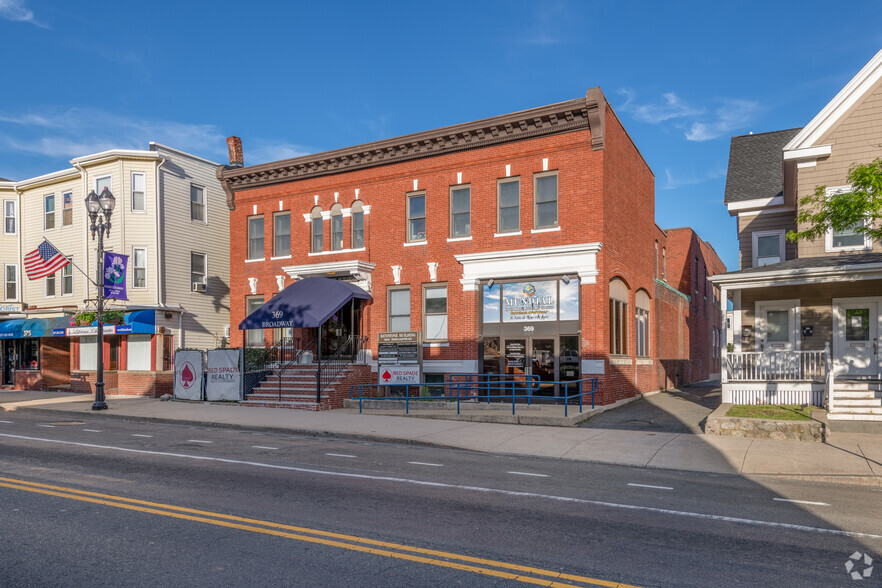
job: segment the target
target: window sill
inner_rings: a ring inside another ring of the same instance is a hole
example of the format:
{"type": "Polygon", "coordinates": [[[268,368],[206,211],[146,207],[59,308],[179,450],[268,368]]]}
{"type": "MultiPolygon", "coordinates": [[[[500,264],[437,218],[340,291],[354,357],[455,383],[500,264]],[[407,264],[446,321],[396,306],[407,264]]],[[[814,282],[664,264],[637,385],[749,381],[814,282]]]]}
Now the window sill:
{"type": "Polygon", "coordinates": [[[621,357],[610,357],[609,361],[610,365],[633,365],[633,360],[629,357],[619,356],[621,357]]]}
{"type": "Polygon", "coordinates": [[[358,249],[346,249],[334,250],[318,252],[312,252],[308,253],[308,257],[317,256],[348,253],[357,252],[362,252],[366,250],[365,248],[360,248],[358,249]]]}
{"type": "Polygon", "coordinates": [[[853,252],[870,251],[872,248],[872,246],[844,246],[842,247],[825,247],[825,252],[830,253],[849,252],[853,252]]]}
{"type": "Polygon", "coordinates": [[[265,261],[265,258],[261,258],[257,259],[247,259],[246,258],[245,263],[250,263],[261,262],[265,261]]]}
{"type": "Polygon", "coordinates": [[[506,237],[515,236],[520,236],[522,235],[522,231],[516,231],[516,232],[494,233],[494,238],[506,237]]]}
{"type": "Polygon", "coordinates": [[[425,348],[436,347],[440,348],[441,347],[449,347],[449,342],[425,342],[421,345],[425,348]]]}
{"type": "Polygon", "coordinates": [[[467,236],[469,237],[461,237],[447,238],[447,242],[471,241],[472,240],[472,236],[467,236]]]}
{"type": "Polygon", "coordinates": [[[536,229],[531,229],[531,234],[544,233],[553,232],[557,232],[561,231],[561,227],[560,226],[556,226],[556,227],[536,229]]]}
{"type": "Polygon", "coordinates": [[[636,365],[653,365],[655,361],[650,358],[642,357],[644,358],[637,358],[636,361],[636,365]]]}
{"type": "Polygon", "coordinates": [[[270,257],[271,262],[272,261],[286,259],[291,259],[291,255],[289,254],[290,255],[278,256],[274,257],[270,257]]]}
{"type": "Polygon", "coordinates": [[[426,245],[427,241],[423,240],[425,241],[410,242],[406,242],[402,245],[405,247],[418,246],[426,245]]]}

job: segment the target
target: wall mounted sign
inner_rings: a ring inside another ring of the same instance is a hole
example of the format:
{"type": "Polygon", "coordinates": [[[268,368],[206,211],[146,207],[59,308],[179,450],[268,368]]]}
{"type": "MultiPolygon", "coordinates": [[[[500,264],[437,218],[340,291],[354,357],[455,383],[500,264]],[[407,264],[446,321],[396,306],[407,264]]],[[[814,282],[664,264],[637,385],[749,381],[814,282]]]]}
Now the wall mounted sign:
{"type": "Polygon", "coordinates": [[[503,322],[520,322],[553,321],[557,320],[557,296],[556,281],[544,281],[542,282],[516,282],[503,284],[502,291],[502,314],[503,322]]]}

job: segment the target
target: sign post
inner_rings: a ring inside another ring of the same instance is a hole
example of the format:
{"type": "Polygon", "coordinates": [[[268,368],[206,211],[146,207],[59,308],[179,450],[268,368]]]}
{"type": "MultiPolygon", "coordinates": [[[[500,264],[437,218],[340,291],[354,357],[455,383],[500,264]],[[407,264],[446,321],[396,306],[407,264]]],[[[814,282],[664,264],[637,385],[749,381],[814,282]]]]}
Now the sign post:
{"type": "Polygon", "coordinates": [[[416,331],[409,332],[396,332],[378,333],[378,385],[408,385],[419,384],[421,380],[421,361],[422,357],[420,332],[416,331]]]}

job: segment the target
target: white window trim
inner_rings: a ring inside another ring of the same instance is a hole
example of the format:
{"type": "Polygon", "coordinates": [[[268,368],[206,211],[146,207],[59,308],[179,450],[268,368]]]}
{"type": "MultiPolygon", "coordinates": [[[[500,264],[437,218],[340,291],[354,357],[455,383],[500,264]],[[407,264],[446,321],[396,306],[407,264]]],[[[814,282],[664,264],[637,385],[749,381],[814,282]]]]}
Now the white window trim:
{"type": "MultiPolygon", "coordinates": [[[[208,187],[199,184],[191,183],[190,186],[190,200],[191,208],[190,212],[191,216],[190,223],[209,225],[207,199],[208,201],[208,187]],[[202,202],[204,219],[202,221],[196,220],[192,218],[192,191],[194,187],[202,189],[202,202]]],[[[146,193],[145,195],[145,207],[146,205],[146,193]]]]}
{"type": "MultiPolygon", "coordinates": [[[[826,232],[825,237],[825,252],[837,252],[860,251],[870,250],[872,247],[872,239],[867,233],[863,234],[864,241],[864,245],[837,247],[833,247],[833,230],[831,226],[826,232]]],[[[851,185],[827,187],[825,193],[825,197],[829,198],[831,196],[849,192],[853,189],[851,185]]]]}
{"type": "Polygon", "coordinates": [[[62,206],[60,210],[61,210],[61,228],[68,226],[73,226],[73,190],[68,190],[66,191],[62,191],[61,196],[61,202],[62,206]],[[64,198],[66,194],[71,194],[71,223],[68,225],[64,225],[64,198]]]}
{"type": "Polygon", "coordinates": [[[73,260],[72,256],[66,256],[70,263],[64,267],[59,271],[61,275],[61,297],[68,297],[73,296],[74,292],[74,283],[75,283],[73,275],[73,260]],[[71,292],[66,294],[64,292],[64,270],[71,267],[71,292]]]}
{"type": "Polygon", "coordinates": [[[19,226],[18,202],[15,200],[7,200],[9,199],[3,201],[3,207],[4,211],[3,220],[3,234],[8,235],[17,235],[19,226]],[[13,216],[15,223],[15,231],[11,232],[6,232],[6,202],[13,202],[13,216]]]}
{"type": "MultiPolygon", "coordinates": [[[[767,328],[764,312],[771,310],[786,310],[789,314],[790,337],[789,342],[792,346],[792,350],[801,351],[801,316],[800,299],[789,299],[787,300],[766,300],[756,301],[754,307],[754,345],[756,351],[760,351],[760,341],[766,344],[767,328]]],[[[763,351],[771,351],[771,349],[763,349],[763,351]]]]}
{"type": "Polygon", "coordinates": [[[131,258],[132,262],[132,271],[131,273],[132,277],[131,286],[132,290],[144,291],[148,289],[148,258],[147,253],[149,249],[145,246],[132,246],[132,254],[131,258]],[[145,285],[142,287],[137,287],[134,285],[135,275],[135,267],[134,262],[136,258],[135,251],[138,250],[144,250],[144,259],[145,263],[144,267],[145,273],[145,285]]]}
{"type": "Polygon", "coordinates": [[[203,294],[207,293],[208,267],[208,255],[203,253],[197,252],[191,250],[191,259],[190,278],[189,282],[192,284],[193,271],[192,262],[192,255],[199,255],[203,256],[204,260],[204,268],[203,281],[202,283],[206,285],[206,292],[194,292],[191,284],[190,290],[190,294],[203,294]]]}
{"type": "Polygon", "coordinates": [[[11,301],[9,300],[15,301],[19,300],[20,296],[19,287],[19,275],[18,266],[15,264],[4,264],[4,283],[3,281],[4,289],[4,300],[11,301]],[[8,267],[15,267],[15,295],[12,299],[6,296],[8,283],[7,278],[8,273],[7,270],[8,267]]]}
{"type": "MultiPolygon", "coordinates": [[[[449,298],[450,292],[447,283],[433,283],[431,284],[423,284],[422,289],[422,328],[424,335],[428,332],[427,328],[428,316],[430,316],[426,308],[428,297],[427,291],[435,289],[444,289],[446,293],[447,311],[444,315],[448,320],[448,330],[447,337],[443,339],[425,339],[423,343],[438,343],[449,342],[449,338],[450,334],[449,329],[449,298]]],[[[431,316],[441,316],[441,313],[432,313],[431,316]]]]}
{"type": "Polygon", "coordinates": [[[760,237],[779,236],[779,243],[780,261],[782,262],[786,260],[785,246],[785,231],[781,228],[780,230],[758,231],[752,233],[752,267],[758,267],[758,240],[760,237]]]}
{"type": "Polygon", "coordinates": [[[55,194],[46,194],[43,198],[44,203],[43,208],[43,232],[54,231],[57,225],[57,208],[56,203],[55,194]],[[53,228],[47,228],[47,217],[49,213],[46,209],[46,202],[49,197],[53,197],[53,228]]]}
{"type": "Polygon", "coordinates": [[[58,281],[56,275],[59,272],[55,272],[55,273],[48,275],[44,278],[44,298],[55,298],[57,294],[58,286],[58,281]],[[52,278],[55,293],[50,295],[48,292],[48,285],[50,277],[52,278]]]}
{"type": "MultiPolygon", "coordinates": [[[[147,202],[146,179],[146,173],[142,172],[132,172],[131,177],[130,196],[131,204],[130,208],[131,212],[138,214],[147,214],[147,202]],[[134,208],[134,202],[135,182],[134,177],[137,175],[144,177],[144,209],[138,209],[134,208]]],[[[203,202],[204,200],[204,190],[203,192],[203,202]]]]}

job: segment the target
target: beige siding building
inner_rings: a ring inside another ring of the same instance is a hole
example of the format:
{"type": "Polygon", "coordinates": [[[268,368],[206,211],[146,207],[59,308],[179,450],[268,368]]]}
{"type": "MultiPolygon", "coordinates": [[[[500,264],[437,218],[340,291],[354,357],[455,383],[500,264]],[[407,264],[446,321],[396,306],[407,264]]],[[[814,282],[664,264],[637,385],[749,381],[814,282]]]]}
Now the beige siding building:
{"type": "Polygon", "coordinates": [[[801,198],[812,194],[821,186],[828,196],[852,191],[847,179],[850,167],[882,158],[882,50],[803,128],[732,138],[725,201],[731,215],[738,217],[741,270],[710,278],[733,301],[731,347],[723,356],[723,401],[738,403],[808,403],[827,406],[830,420],[882,420],[882,364],[879,339],[882,332],[882,245],[853,226],[839,230],[829,227],[822,237],[793,244],[787,241],[786,232],[796,229],[801,198]]]}
{"type": "Polygon", "coordinates": [[[6,215],[0,241],[0,261],[4,266],[4,304],[0,309],[10,320],[0,323],[4,367],[3,384],[19,388],[40,389],[69,385],[76,391],[92,390],[98,351],[96,327],[78,314],[95,308],[97,273],[97,240],[92,236],[84,199],[91,192],[109,188],[115,198],[110,231],[104,238],[104,250],[129,256],[126,280],[127,300],[109,300],[106,307],[124,312],[123,324],[106,326],[104,343],[105,381],[109,392],[155,394],[170,391],[173,350],[182,347],[208,349],[225,345],[229,327],[229,223],[224,194],[215,176],[216,163],[152,142],[147,150],[115,150],[74,158],[71,168],[19,182],[0,182],[0,200],[6,215]],[[50,276],[28,281],[22,259],[46,240],[73,262],[50,276]]]}

